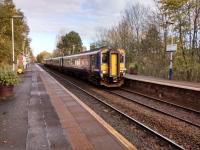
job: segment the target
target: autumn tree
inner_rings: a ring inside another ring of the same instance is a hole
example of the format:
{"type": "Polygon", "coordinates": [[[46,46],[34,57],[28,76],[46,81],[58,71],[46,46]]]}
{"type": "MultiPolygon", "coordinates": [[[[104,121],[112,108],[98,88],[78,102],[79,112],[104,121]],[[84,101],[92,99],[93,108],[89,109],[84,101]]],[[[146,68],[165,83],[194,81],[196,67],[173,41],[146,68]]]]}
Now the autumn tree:
{"type": "Polygon", "coordinates": [[[15,42],[15,57],[16,59],[18,55],[24,51],[28,52],[26,53],[31,53],[30,44],[30,39],[27,38],[28,32],[29,34],[29,29],[25,19],[25,17],[22,11],[18,9],[17,9],[12,0],[4,0],[4,2],[0,3],[0,63],[11,63],[12,61],[12,52],[11,47],[12,49],[11,38],[11,21],[10,21],[12,16],[21,16],[24,18],[22,19],[14,19],[14,32],[15,38],[14,36],[15,42]]]}
{"type": "Polygon", "coordinates": [[[51,53],[50,53],[46,51],[43,51],[39,53],[36,58],[37,60],[37,62],[42,63],[44,59],[49,58],[51,57],[51,53]]]}
{"type": "Polygon", "coordinates": [[[161,0],[159,1],[158,1],[160,9],[161,9],[163,14],[168,18],[169,22],[173,23],[172,27],[176,40],[177,45],[178,43],[178,48],[177,52],[175,56],[175,77],[181,77],[182,80],[198,80],[198,75],[200,72],[200,68],[199,64],[200,60],[199,53],[199,45],[198,40],[199,42],[200,37],[198,33],[200,32],[200,28],[198,28],[199,24],[200,14],[200,1],[198,0],[161,0]]]}
{"type": "Polygon", "coordinates": [[[52,53],[52,57],[56,57],[63,56],[63,55],[62,51],[58,49],[54,49],[52,53]]]}

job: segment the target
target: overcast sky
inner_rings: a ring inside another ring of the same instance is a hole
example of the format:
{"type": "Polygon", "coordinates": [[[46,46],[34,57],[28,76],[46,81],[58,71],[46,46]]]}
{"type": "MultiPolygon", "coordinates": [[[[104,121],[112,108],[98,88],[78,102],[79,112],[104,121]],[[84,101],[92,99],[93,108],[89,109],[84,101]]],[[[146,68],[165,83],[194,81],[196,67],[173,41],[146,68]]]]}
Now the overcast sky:
{"type": "MultiPolygon", "coordinates": [[[[35,56],[40,52],[44,50],[51,52],[55,49],[56,45],[56,37],[59,33],[68,32],[73,30],[79,33],[82,39],[83,45],[89,47],[89,43],[95,42],[95,38],[96,32],[99,27],[110,27],[115,24],[120,20],[120,14],[124,9],[128,3],[136,3],[138,0],[77,0],[36,0],[32,1],[26,0],[13,0],[17,8],[22,10],[27,18],[28,24],[30,28],[30,35],[29,35],[32,40],[31,47],[35,56]]],[[[153,5],[153,0],[140,0],[139,2],[147,6],[153,5]]]]}

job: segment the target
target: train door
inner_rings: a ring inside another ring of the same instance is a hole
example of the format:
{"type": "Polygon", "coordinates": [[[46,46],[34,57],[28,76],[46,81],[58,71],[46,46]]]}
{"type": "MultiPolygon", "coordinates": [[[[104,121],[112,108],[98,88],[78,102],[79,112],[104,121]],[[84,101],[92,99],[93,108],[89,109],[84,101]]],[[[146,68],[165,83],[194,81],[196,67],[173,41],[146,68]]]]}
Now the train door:
{"type": "Polygon", "coordinates": [[[111,67],[110,65],[111,71],[111,76],[117,76],[118,69],[118,65],[117,61],[118,63],[117,59],[118,61],[117,53],[111,53],[111,67]]]}
{"type": "Polygon", "coordinates": [[[63,58],[60,58],[60,70],[63,71],[63,58]]]}
{"type": "Polygon", "coordinates": [[[91,69],[90,67],[91,72],[95,72],[94,71],[96,67],[96,60],[95,55],[91,55],[90,58],[91,62],[90,60],[91,63],[90,64],[91,69]]]}

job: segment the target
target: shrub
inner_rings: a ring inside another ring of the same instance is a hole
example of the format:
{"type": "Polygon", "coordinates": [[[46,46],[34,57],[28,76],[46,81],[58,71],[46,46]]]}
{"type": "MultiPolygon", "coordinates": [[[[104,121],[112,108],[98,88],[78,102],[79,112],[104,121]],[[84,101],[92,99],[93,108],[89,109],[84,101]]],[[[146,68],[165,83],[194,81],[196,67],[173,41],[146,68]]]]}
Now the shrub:
{"type": "Polygon", "coordinates": [[[129,66],[129,73],[132,74],[138,74],[138,70],[139,68],[137,63],[131,63],[129,66]]]}
{"type": "Polygon", "coordinates": [[[17,85],[15,84],[19,83],[19,78],[17,74],[15,73],[17,72],[13,72],[11,68],[11,67],[6,66],[2,66],[1,68],[0,66],[0,85],[6,86],[17,85]]]}

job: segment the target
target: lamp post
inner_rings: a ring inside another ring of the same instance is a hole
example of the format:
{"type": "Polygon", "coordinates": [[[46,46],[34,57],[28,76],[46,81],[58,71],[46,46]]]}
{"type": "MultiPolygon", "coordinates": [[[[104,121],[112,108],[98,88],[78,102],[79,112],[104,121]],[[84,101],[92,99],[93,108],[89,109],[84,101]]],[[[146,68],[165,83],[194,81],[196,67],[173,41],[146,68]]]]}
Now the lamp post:
{"type": "Polygon", "coordinates": [[[14,19],[17,18],[23,18],[23,16],[13,16],[11,17],[11,21],[12,35],[12,51],[13,59],[12,57],[13,65],[13,71],[15,71],[15,49],[14,36],[14,19]]]}

